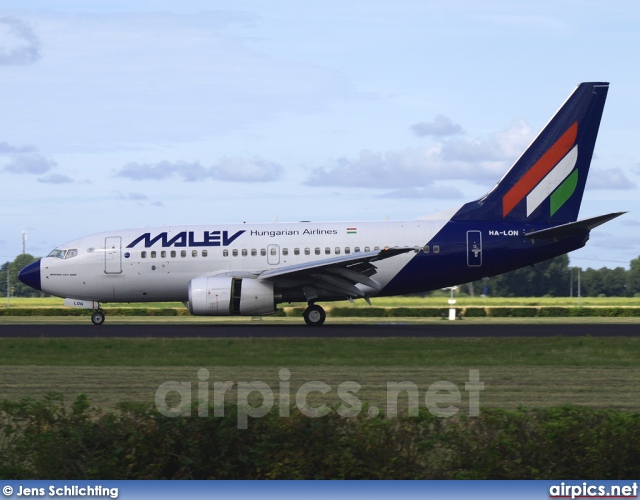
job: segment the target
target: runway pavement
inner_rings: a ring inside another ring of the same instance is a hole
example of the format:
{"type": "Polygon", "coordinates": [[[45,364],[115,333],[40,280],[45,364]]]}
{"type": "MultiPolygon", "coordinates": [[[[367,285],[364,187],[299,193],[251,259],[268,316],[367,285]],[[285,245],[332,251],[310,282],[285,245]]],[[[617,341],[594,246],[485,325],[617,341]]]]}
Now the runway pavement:
{"type": "Polygon", "coordinates": [[[131,338],[311,338],[360,338],[407,337],[444,338],[467,337],[479,338],[488,337],[545,337],[560,336],[627,337],[640,335],[640,327],[634,324],[485,324],[467,324],[462,322],[453,324],[403,324],[399,323],[324,325],[320,327],[309,327],[305,325],[213,324],[118,324],[95,326],[91,324],[65,324],[46,325],[36,324],[0,325],[0,338],[114,338],[118,337],[131,338]]]}

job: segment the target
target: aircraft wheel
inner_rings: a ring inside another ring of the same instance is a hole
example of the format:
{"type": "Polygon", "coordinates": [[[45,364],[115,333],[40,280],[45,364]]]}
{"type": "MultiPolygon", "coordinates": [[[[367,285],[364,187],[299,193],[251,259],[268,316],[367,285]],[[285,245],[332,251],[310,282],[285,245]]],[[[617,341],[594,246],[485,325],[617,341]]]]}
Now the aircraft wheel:
{"type": "Polygon", "coordinates": [[[92,323],[95,325],[101,325],[104,323],[105,319],[105,314],[101,311],[97,311],[92,314],[91,319],[92,323]]]}
{"type": "Polygon", "coordinates": [[[305,321],[307,325],[312,326],[319,326],[323,324],[326,318],[326,314],[323,307],[313,304],[306,308],[303,315],[305,321]]]}

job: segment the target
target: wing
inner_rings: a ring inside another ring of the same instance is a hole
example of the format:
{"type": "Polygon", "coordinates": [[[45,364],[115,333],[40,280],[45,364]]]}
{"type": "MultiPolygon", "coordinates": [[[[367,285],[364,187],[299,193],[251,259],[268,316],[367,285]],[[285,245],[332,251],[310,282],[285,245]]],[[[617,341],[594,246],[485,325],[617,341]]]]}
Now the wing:
{"type": "Polygon", "coordinates": [[[378,251],[362,252],[344,256],[307,263],[292,265],[264,271],[259,274],[256,279],[270,281],[281,289],[300,290],[307,301],[317,299],[321,291],[351,299],[356,298],[366,298],[368,294],[355,285],[360,284],[377,291],[382,287],[372,276],[376,274],[378,268],[372,263],[415,250],[411,247],[402,248],[386,248],[378,251]]]}

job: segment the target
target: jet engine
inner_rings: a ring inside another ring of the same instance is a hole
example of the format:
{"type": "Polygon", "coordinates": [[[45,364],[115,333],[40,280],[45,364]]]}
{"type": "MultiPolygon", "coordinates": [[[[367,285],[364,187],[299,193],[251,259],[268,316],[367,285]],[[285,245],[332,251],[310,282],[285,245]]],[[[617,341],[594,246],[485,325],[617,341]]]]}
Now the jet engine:
{"type": "Polygon", "coordinates": [[[240,315],[262,315],[274,313],[276,309],[274,296],[273,283],[249,278],[236,278],[225,276],[205,276],[196,278],[190,281],[188,287],[189,310],[192,315],[217,316],[240,315]]]}

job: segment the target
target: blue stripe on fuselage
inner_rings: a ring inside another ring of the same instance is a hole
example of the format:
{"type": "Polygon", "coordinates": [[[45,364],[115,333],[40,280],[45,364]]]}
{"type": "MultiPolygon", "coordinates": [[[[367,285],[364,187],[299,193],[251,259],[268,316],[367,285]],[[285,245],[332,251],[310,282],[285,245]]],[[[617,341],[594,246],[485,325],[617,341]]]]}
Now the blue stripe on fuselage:
{"type": "Polygon", "coordinates": [[[415,293],[468,283],[485,277],[497,275],[546,260],[582,247],[588,239],[588,232],[559,241],[547,240],[532,240],[524,236],[525,232],[532,232],[537,226],[481,222],[467,223],[451,221],[428,243],[430,250],[428,254],[421,250],[380,292],[379,296],[399,295],[415,293]],[[478,266],[468,266],[467,231],[480,231],[482,235],[482,264],[478,266]],[[433,253],[436,244],[439,248],[439,253],[433,253]]]}

